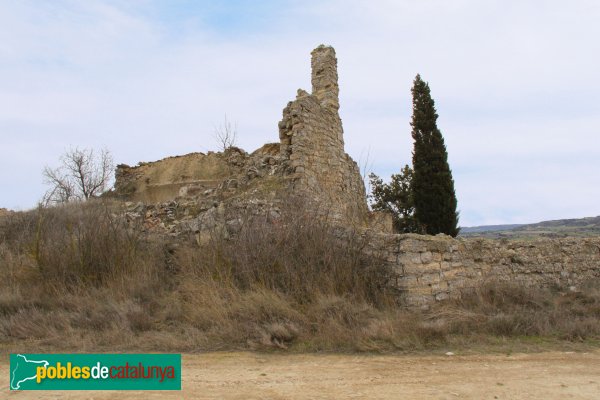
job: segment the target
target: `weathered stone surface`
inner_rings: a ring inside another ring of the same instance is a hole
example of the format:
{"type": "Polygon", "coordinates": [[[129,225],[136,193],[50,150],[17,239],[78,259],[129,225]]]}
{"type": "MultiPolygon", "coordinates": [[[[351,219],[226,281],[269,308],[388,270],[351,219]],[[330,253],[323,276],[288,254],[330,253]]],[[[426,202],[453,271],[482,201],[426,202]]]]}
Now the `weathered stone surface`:
{"type": "Polygon", "coordinates": [[[232,148],[222,153],[194,153],[177,157],[171,157],[152,163],[142,163],[135,167],[119,165],[116,172],[115,194],[128,200],[158,203],[184,198],[200,200],[207,197],[217,198],[222,201],[244,194],[246,199],[271,200],[275,203],[285,201],[292,197],[300,198],[320,215],[336,223],[357,227],[366,226],[368,214],[364,184],[357,165],[344,151],[342,123],[338,113],[339,105],[339,93],[336,56],[334,48],[321,45],[312,52],[312,95],[299,88],[296,99],[290,102],[283,111],[283,117],[279,124],[280,144],[268,144],[251,154],[236,148],[232,148]],[[277,190],[270,190],[276,181],[277,190]]]}
{"type": "Polygon", "coordinates": [[[391,235],[380,234],[372,236],[371,250],[382,255],[383,260],[397,260],[388,264],[400,275],[396,278],[397,288],[401,290],[403,303],[409,306],[426,306],[436,301],[459,297],[463,290],[477,287],[488,281],[503,281],[517,283],[532,287],[559,287],[577,290],[583,285],[600,278],[600,238],[545,238],[527,241],[453,238],[447,236],[391,235]],[[393,240],[400,240],[400,246],[396,247],[389,244],[393,240]],[[452,254],[452,262],[438,261],[448,259],[448,254],[452,254]]]}
{"type": "Polygon", "coordinates": [[[305,194],[307,198],[319,206],[320,212],[334,221],[357,227],[366,225],[368,213],[364,184],[357,165],[344,150],[343,132],[342,123],[338,113],[339,106],[338,91],[337,61],[334,48],[326,46],[320,46],[312,52],[312,95],[300,89],[296,100],[289,103],[283,112],[283,119],[279,122],[280,150],[295,191],[305,194]]]}
{"type": "Polygon", "coordinates": [[[121,164],[117,166],[114,195],[122,199],[152,203],[158,203],[173,200],[177,198],[195,198],[210,194],[219,189],[237,189],[244,190],[246,186],[257,178],[276,175],[279,165],[279,143],[267,144],[250,154],[238,148],[233,147],[221,153],[210,152],[206,154],[200,153],[191,153],[186,155],[166,158],[155,162],[141,163],[137,166],[133,167],[121,164]]]}
{"type": "Polygon", "coordinates": [[[337,68],[337,61],[335,51],[332,47],[321,45],[311,52],[312,57],[311,61],[312,73],[312,92],[317,98],[322,106],[336,111],[340,108],[339,101],[339,92],[337,68]]]}

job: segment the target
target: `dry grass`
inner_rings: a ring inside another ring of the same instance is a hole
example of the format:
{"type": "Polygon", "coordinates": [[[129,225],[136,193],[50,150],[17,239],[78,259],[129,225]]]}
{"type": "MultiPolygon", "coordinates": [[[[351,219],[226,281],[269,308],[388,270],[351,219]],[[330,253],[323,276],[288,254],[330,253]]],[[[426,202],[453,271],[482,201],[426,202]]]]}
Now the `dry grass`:
{"type": "Polygon", "coordinates": [[[431,317],[447,320],[452,333],[467,334],[474,332],[498,336],[517,336],[550,337],[569,340],[581,340],[598,337],[600,333],[600,292],[597,287],[591,286],[586,288],[581,292],[563,292],[557,289],[534,289],[503,283],[490,283],[476,291],[466,294],[459,300],[439,308],[438,314],[431,317]]]}
{"type": "Polygon", "coordinates": [[[192,241],[180,241],[175,249],[163,239],[152,239],[119,217],[118,204],[92,203],[12,214],[0,222],[0,342],[12,348],[42,349],[47,348],[72,351],[129,350],[191,351],[229,349],[289,349],[295,351],[407,351],[436,348],[458,343],[486,343],[505,338],[537,338],[575,342],[600,338],[600,292],[596,286],[579,293],[529,289],[497,283],[463,295],[461,299],[439,304],[429,311],[409,312],[396,304],[393,295],[386,290],[390,273],[376,257],[366,258],[361,250],[369,238],[332,230],[297,207],[291,207],[276,219],[263,216],[241,216],[237,234],[228,240],[215,233],[209,241],[199,247],[192,241]]]}

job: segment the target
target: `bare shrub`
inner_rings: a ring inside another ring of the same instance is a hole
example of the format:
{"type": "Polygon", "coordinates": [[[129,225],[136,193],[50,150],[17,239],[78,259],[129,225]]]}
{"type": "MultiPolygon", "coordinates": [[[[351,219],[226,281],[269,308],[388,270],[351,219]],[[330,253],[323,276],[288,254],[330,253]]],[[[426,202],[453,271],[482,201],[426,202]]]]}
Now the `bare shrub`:
{"type": "Polygon", "coordinates": [[[130,268],[136,259],[136,254],[140,247],[139,237],[135,231],[130,231],[124,220],[113,214],[109,208],[98,202],[39,210],[35,238],[31,245],[33,255],[44,278],[50,280],[56,280],[72,283],[79,281],[98,284],[130,268]]]}
{"type": "Polygon", "coordinates": [[[0,225],[0,236],[11,249],[11,254],[23,254],[33,261],[36,269],[44,282],[72,284],[79,283],[99,285],[135,270],[146,268],[151,271],[153,262],[151,256],[157,252],[150,242],[142,238],[140,228],[127,222],[120,214],[119,208],[115,205],[101,201],[91,201],[86,203],[81,203],[49,208],[42,208],[19,215],[0,225]]]}
{"type": "Polygon", "coordinates": [[[319,294],[346,296],[380,305],[392,300],[386,290],[392,273],[375,257],[367,257],[363,250],[369,238],[353,232],[337,231],[304,208],[292,205],[282,210],[281,216],[273,218],[270,214],[246,215],[240,217],[243,221],[239,230],[232,238],[224,239],[222,235],[214,234],[209,242],[201,247],[186,263],[192,267],[195,274],[231,285],[241,290],[260,288],[281,292],[298,303],[309,303],[319,294]]]}
{"type": "Polygon", "coordinates": [[[228,119],[226,114],[224,120],[221,124],[215,127],[214,132],[214,138],[217,143],[219,147],[219,150],[224,151],[236,146],[237,142],[237,124],[232,124],[228,119]]]}
{"type": "MultiPolygon", "coordinates": [[[[12,213],[0,219],[0,241],[13,255],[22,254],[26,248],[25,244],[30,242],[35,235],[37,223],[37,214],[34,210],[29,212],[18,212],[12,213]]],[[[10,253],[6,252],[7,256],[10,253]]]]}
{"type": "Polygon", "coordinates": [[[60,158],[60,166],[56,168],[45,167],[43,171],[44,180],[50,187],[44,196],[43,204],[58,204],[78,200],[87,200],[100,194],[108,188],[114,168],[114,163],[110,152],[104,148],[98,154],[92,149],[86,149],[72,148],[64,153],[60,158]]]}

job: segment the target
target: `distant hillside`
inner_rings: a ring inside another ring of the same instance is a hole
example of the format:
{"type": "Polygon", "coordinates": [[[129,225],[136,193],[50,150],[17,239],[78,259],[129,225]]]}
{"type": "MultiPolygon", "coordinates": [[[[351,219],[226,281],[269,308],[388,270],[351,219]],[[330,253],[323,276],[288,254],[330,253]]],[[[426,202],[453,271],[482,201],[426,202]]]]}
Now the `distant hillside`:
{"type": "Polygon", "coordinates": [[[515,228],[523,226],[523,224],[508,224],[506,225],[487,225],[483,226],[465,227],[461,227],[460,233],[464,235],[468,234],[472,234],[486,232],[491,232],[511,230],[515,228]]]}
{"type": "Polygon", "coordinates": [[[540,236],[553,237],[576,236],[600,236],[600,216],[577,219],[568,219],[545,221],[532,224],[492,225],[487,226],[465,227],[461,228],[460,235],[464,237],[487,237],[491,238],[508,237],[535,237],[540,236]]]}

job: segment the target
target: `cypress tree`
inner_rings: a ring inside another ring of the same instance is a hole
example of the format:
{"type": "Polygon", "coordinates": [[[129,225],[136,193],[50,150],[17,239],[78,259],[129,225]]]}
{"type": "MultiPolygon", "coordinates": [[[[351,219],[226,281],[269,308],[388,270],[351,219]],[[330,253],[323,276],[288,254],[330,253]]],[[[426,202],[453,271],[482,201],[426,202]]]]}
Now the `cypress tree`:
{"type": "Polygon", "coordinates": [[[417,74],[412,89],[413,102],[412,129],[412,136],[414,140],[413,161],[413,177],[412,186],[415,211],[415,218],[427,234],[434,235],[440,233],[456,236],[459,230],[458,223],[457,202],[451,170],[448,164],[446,147],[441,133],[437,126],[437,115],[434,102],[431,97],[429,85],[417,74]]]}

